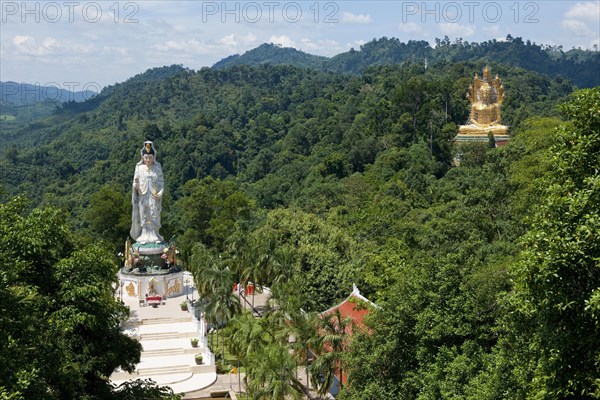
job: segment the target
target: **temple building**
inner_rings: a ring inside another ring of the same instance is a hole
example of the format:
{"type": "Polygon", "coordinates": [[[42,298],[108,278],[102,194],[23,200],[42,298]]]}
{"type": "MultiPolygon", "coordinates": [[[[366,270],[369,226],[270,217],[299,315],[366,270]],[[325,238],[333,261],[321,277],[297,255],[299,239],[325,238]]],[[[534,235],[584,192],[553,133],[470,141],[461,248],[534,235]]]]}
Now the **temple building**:
{"type": "MultiPolygon", "coordinates": [[[[353,284],[353,290],[345,300],[333,307],[320,313],[319,318],[334,318],[332,322],[336,323],[334,316],[338,313],[342,321],[346,321],[345,330],[344,334],[351,337],[355,331],[363,331],[368,329],[364,323],[364,319],[371,307],[377,308],[379,307],[362,295],[357,287],[353,284]]],[[[348,376],[340,373],[340,369],[336,366],[333,383],[328,392],[336,397],[340,389],[340,376],[341,374],[342,385],[346,385],[348,376]]],[[[345,349],[346,343],[343,344],[345,349]]]]}
{"type": "Polygon", "coordinates": [[[471,109],[468,124],[459,126],[459,132],[455,138],[455,142],[463,143],[468,142],[489,142],[492,134],[497,147],[507,143],[509,139],[509,127],[501,124],[501,107],[504,97],[504,88],[498,75],[492,79],[489,68],[486,64],[482,78],[475,74],[473,82],[470,86],[466,96],[471,103],[471,109]]]}

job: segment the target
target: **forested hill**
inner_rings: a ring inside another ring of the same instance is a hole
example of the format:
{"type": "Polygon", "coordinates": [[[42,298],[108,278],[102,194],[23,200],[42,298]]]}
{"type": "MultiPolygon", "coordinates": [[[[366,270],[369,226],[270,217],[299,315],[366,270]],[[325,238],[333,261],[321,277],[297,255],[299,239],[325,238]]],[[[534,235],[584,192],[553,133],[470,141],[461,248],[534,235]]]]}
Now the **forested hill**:
{"type": "MultiPolygon", "coordinates": [[[[66,103],[52,115],[20,129],[0,132],[0,238],[3,248],[4,310],[17,303],[29,308],[44,304],[64,306],[57,312],[44,306],[31,313],[12,313],[6,330],[16,337],[19,328],[47,323],[48,315],[68,315],[68,321],[89,321],[89,303],[76,300],[97,294],[89,278],[103,259],[115,267],[130,229],[132,176],[143,140],[153,140],[165,175],[161,235],[177,244],[180,262],[192,272],[206,306],[207,317],[227,324],[230,352],[241,356],[253,398],[261,398],[272,377],[292,397],[299,393],[296,364],[306,361],[306,349],[321,351],[310,368],[312,387],[326,393],[334,372],[349,378],[338,399],[504,399],[547,398],[598,398],[600,343],[599,204],[600,88],[575,91],[570,80],[486,60],[449,62],[431,58],[426,69],[422,61],[369,67],[360,75],[282,65],[239,66],[193,71],[177,65],[149,70],[82,103],[66,103]],[[506,88],[501,120],[512,128],[508,145],[496,149],[493,140],[454,147],[451,140],[470,112],[465,93],[474,76],[489,63],[492,74],[499,74],[506,88]],[[311,317],[347,297],[354,284],[379,307],[370,309],[366,331],[356,330],[350,340],[343,325],[311,317]],[[233,284],[240,279],[271,288],[270,305],[260,319],[229,307],[233,284]],[[6,199],[20,193],[47,211],[28,212],[25,201],[6,199]],[[63,241],[67,227],[50,216],[69,215],[74,239],[63,241]],[[41,302],[28,301],[48,289],[59,292],[41,302]],[[317,339],[324,332],[340,346],[334,347],[317,339]],[[71,271],[86,275],[73,281],[71,271]],[[299,340],[289,343],[290,332],[299,340]]],[[[68,355],[82,348],[64,332],[97,332],[52,317],[48,336],[56,339],[43,349],[47,359],[62,361],[63,343],[76,343],[68,355]]],[[[24,359],[19,352],[1,351],[8,364],[30,372],[30,359],[39,363],[35,331],[19,348],[32,349],[24,359]]],[[[9,390],[29,388],[31,374],[16,375],[9,367],[9,390]]],[[[105,281],[107,290],[115,279],[107,264],[105,281]]],[[[17,398],[35,398],[52,390],[42,389],[17,398]]]]}
{"type": "Polygon", "coordinates": [[[436,39],[435,48],[425,41],[411,41],[404,43],[395,38],[387,38],[375,39],[361,46],[359,50],[353,49],[330,58],[310,55],[291,48],[282,48],[273,44],[264,44],[241,55],[234,55],[215,63],[214,68],[223,68],[234,65],[258,65],[267,63],[275,65],[292,65],[345,73],[359,74],[372,65],[394,65],[406,62],[427,63],[444,62],[482,61],[495,62],[515,67],[519,67],[553,76],[562,76],[569,79],[578,87],[592,87],[600,85],[600,52],[575,49],[564,52],[560,47],[543,46],[508,35],[505,41],[469,42],[459,39],[452,42],[446,37],[442,40],[436,39]]]}
{"type": "MultiPolygon", "coordinates": [[[[34,199],[72,203],[74,207],[86,207],[86,194],[94,193],[103,183],[114,182],[126,188],[137,147],[146,139],[155,140],[165,169],[171,194],[177,196],[185,182],[194,177],[234,178],[247,184],[259,203],[267,207],[290,204],[304,189],[303,180],[332,174],[339,178],[362,171],[387,149],[425,141],[440,166],[436,173],[441,173],[449,163],[448,141],[468,115],[468,105],[464,93],[473,74],[483,69],[484,63],[461,63],[453,65],[432,66],[426,70],[419,64],[374,69],[364,76],[348,76],[283,66],[238,67],[222,70],[205,69],[195,72],[176,66],[152,69],[121,84],[109,87],[97,96],[83,103],[69,103],[52,116],[13,133],[2,133],[2,169],[2,183],[9,194],[25,190],[34,199]]],[[[565,81],[525,71],[492,64],[492,71],[503,76],[507,94],[504,109],[504,121],[516,129],[527,116],[555,115],[555,107],[573,88],[565,81]]]]}
{"type": "Polygon", "coordinates": [[[248,51],[241,55],[232,55],[214,64],[212,68],[225,68],[237,65],[250,65],[255,66],[264,64],[279,65],[292,65],[298,67],[302,67],[318,69],[322,69],[328,60],[327,57],[313,55],[291,48],[285,48],[277,45],[265,43],[254,49],[248,51]]]}

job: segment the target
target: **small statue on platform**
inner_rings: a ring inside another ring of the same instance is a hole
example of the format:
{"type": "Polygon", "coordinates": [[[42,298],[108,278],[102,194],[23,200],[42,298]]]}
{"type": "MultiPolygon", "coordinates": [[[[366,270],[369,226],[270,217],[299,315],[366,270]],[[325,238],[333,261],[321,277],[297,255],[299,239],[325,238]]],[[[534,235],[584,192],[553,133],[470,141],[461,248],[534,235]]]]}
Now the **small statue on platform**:
{"type": "Polygon", "coordinates": [[[163,238],[159,232],[161,225],[161,220],[162,198],[164,190],[164,179],[161,165],[156,160],[156,152],[151,141],[146,141],[141,151],[141,159],[136,165],[133,182],[132,199],[132,224],[130,232],[132,238],[141,244],[152,243],[159,243],[163,242],[163,238]]]}

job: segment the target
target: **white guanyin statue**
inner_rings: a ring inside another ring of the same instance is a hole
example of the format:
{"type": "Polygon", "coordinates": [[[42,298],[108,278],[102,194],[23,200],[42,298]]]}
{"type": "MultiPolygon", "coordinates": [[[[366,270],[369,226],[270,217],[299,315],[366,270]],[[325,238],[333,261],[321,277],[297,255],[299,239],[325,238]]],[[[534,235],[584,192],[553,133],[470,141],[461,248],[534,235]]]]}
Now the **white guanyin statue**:
{"type": "Polygon", "coordinates": [[[156,160],[156,152],[151,141],[146,141],[141,151],[141,160],[137,163],[133,180],[132,201],[132,223],[130,233],[131,237],[136,241],[142,244],[151,243],[159,243],[163,242],[163,238],[159,232],[161,225],[161,218],[162,198],[164,190],[164,179],[161,165],[156,160]]]}

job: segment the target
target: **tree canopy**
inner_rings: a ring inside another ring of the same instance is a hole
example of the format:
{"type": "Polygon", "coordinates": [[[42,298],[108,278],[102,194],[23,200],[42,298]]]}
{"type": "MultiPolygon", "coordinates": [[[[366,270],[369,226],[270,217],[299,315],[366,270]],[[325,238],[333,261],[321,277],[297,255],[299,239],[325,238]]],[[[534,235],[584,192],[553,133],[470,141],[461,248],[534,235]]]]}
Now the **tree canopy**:
{"type": "Polygon", "coordinates": [[[116,272],[118,267],[111,252],[100,244],[87,242],[74,237],[63,213],[55,208],[31,209],[29,204],[21,198],[14,198],[0,204],[0,251],[3,255],[0,261],[0,311],[1,341],[0,362],[3,366],[0,373],[0,396],[4,399],[126,399],[134,391],[145,398],[174,399],[179,398],[154,385],[140,382],[127,387],[115,388],[107,379],[117,367],[130,372],[140,360],[141,346],[137,341],[125,335],[119,325],[128,315],[128,309],[115,300],[116,272]]]}
{"type": "MultiPolygon", "coordinates": [[[[50,116],[25,127],[0,133],[2,200],[0,230],[2,360],[0,392],[6,398],[124,398],[172,396],[169,392],[140,381],[115,390],[106,381],[115,367],[132,368],[139,358],[139,346],[118,332],[126,311],[112,296],[117,263],[113,256],[128,234],[132,175],[142,141],[153,140],[166,177],[162,235],[177,242],[182,264],[192,271],[211,321],[247,369],[248,387],[255,398],[297,397],[306,387],[294,373],[297,365],[307,365],[312,385],[323,391],[336,374],[348,378],[340,399],[391,398],[421,399],[590,398],[598,395],[598,245],[599,88],[578,91],[564,78],[531,71],[529,64],[489,63],[502,78],[507,91],[501,120],[512,128],[508,145],[494,149],[489,142],[462,148],[460,167],[453,162],[457,151],[451,140],[470,112],[464,95],[470,80],[490,60],[462,55],[501,48],[517,51],[511,58],[539,51],[516,39],[506,44],[439,43],[439,58],[428,64],[408,59],[397,65],[367,61],[359,74],[318,71],[286,65],[239,66],[192,71],[179,65],[153,69],[111,87],[82,104],[66,104],[50,116]],[[377,306],[369,314],[366,331],[342,338],[341,325],[328,327],[314,315],[345,299],[355,283],[377,306]],[[270,287],[270,298],[264,310],[241,311],[232,287],[235,282],[270,287]],[[31,199],[31,206],[13,195],[24,193],[31,199]]],[[[432,49],[414,41],[403,45],[384,39],[366,44],[360,53],[392,57],[387,47],[411,48],[420,58],[432,49]]],[[[557,50],[547,49],[539,62],[557,50]]]]}

